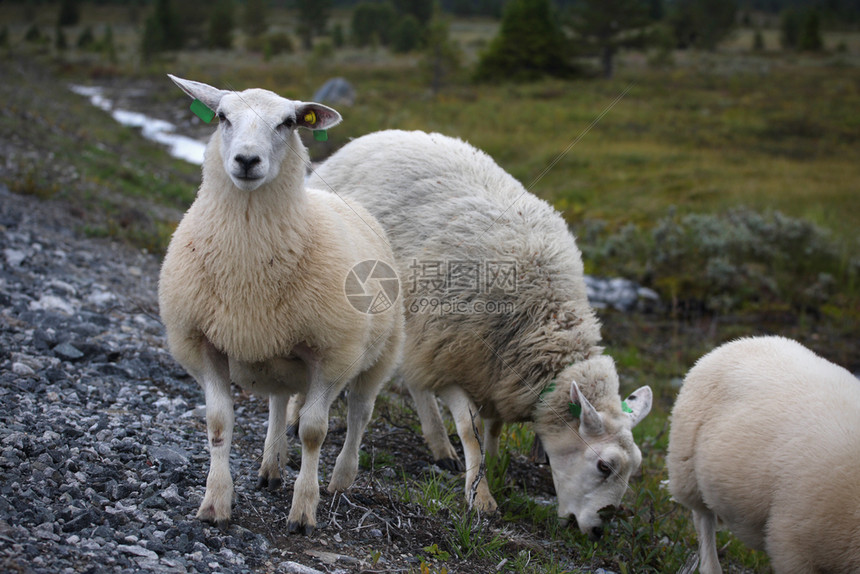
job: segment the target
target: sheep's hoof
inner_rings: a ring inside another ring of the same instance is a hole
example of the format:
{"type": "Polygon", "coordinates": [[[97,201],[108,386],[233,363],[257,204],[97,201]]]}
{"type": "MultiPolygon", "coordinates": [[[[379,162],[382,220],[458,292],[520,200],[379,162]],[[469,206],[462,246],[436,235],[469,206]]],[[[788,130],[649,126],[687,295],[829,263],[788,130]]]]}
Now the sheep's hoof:
{"type": "Polygon", "coordinates": [[[455,458],[445,458],[434,461],[439,468],[452,472],[462,472],[466,469],[463,464],[459,459],[455,458]]]}
{"type": "Polygon", "coordinates": [[[270,478],[261,475],[258,479],[257,486],[258,489],[262,489],[267,488],[271,491],[277,491],[281,486],[283,480],[279,477],[270,478]]]}
{"type": "Polygon", "coordinates": [[[215,525],[221,532],[226,534],[228,532],[230,521],[229,519],[221,519],[215,521],[215,525]]]}
{"type": "Polygon", "coordinates": [[[473,504],[473,508],[485,514],[492,515],[496,513],[498,509],[498,506],[495,500],[491,496],[489,500],[485,499],[476,499],[473,504]]]}
{"type": "Polygon", "coordinates": [[[299,533],[305,536],[310,536],[313,532],[315,528],[314,525],[308,523],[304,523],[297,521],[290,521],[287,525],[288,533],[299,533]]]}
{"type": "Polygon", "coordinates": [[[220,529],[225,530],[229,526],[230,518],[229,511],[226,516],[219,516],[219,513],[215,511],[215,506],[212,504],[203,504],[197,512],[197,518],[203,522],[209,523],[215,525],[220,529]]]}

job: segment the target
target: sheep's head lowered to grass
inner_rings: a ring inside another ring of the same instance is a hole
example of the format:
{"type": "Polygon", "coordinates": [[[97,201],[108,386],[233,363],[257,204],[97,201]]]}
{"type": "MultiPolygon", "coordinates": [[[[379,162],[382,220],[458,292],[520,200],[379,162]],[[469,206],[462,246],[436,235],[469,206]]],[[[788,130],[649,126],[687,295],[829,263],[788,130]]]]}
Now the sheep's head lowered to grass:
{"type": "Polygon", "coordinates": [[[617,506],[628,487],[629,476],[640,467],[642,455],[633,438],[631,430],[650,412],[654,395],[649,386],[644,386],[631,393],[624,401],[607,408],[617,394],[618,380],[613,361],[610,357],[603,355],[570,366],[560,375],[558,384],[540,400],[535,417],[535,429],[548,456],[558,497],[558,517],[564,525],[572,518],[581,531],[596,541],[603,533],[602,511],[617,506]],[[580,387],[589,388],[602,397],[603,409],[599,411],[582,391],[580,387]]]}
{"type": "Polygon", "coordinates": [[[191,97],[197,99],[214,112],[219,119],[220,152],[224,170],[236,187],[245,191],[252,191],[276,179],[285,158],[292,153],[304,153],[295,130],[299,127],[315,130],[323,130],[338,124],[342,119],[338,112],[324,105],[286,99],[270,91],[261,89],[251,89],[239,92],[218,89],[201,82],[186,80],[170,75],[172,81],[191,97]]]}

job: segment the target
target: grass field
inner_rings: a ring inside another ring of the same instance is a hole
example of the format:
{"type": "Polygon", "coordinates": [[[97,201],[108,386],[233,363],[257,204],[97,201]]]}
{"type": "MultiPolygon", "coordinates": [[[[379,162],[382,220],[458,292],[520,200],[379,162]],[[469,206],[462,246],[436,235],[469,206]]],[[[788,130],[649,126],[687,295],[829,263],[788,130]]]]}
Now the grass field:
{"type": "MultiPolygon", "coordinates": [[[[675,572],[696,546],[688,514],[673,504],[662,486],[669,414],[680,378],[698,357],[720,342],[742,335],[776,332],[792,336],[856,372],[860,369],[860,292],[857,230],[860,226],[860,34],[827,34],[826,46],[844,45],[846,50],[814,56],[781,53],[774,30],[765,31],[766,52],[751,54],[751,30],[740,30],[716,53],[678,53],[652,67],[648,54],[623,54],[615,80],[543,81],[526,85],[481,86],[468,82],[468,67],[498,26],[489,20],[457,20],[450,27],[463,52],[464,69],[435,96],[417,70],[421,55],[394,56],[383,50],[345,48],[326,58],[300,51],[264,61],[261,55],[245,52],[187,51],[144,67],[135,51],[139,26],[130,22],[127,9],[87,6],[82,25],[112,22],[120,51],[117,64],[98,56],[24,46],[21,5],[0,4],[0,24],[9,23],[13,54],[25,54],[66,81],[149,80],[154,102],[188,104],[162,74],[168,72],[230,88],[263,87],[306,100],[330,76],[346,77],[359,93],[356,105],[341,110],[345,122],[331,131],[328,143],[307,142],[318,159],[355,137],[386,128],[433,130],[465,139],[486,151],[533,192],[560,210],[580,237],[589,270],[597,275],[631,269],[629,258],[646,257],[662,247],[650,232],[668,219],[703,213],[729,222],[739,211],[764,214],[774,210],[822,229],[834,258],[820,267],[785,264],[786,281],[799,289],[814,284],[823,272],[832,278],[826,299],[796,307],[797,298],[757,296],[721,314],[668,312],[649,317],[603,312],[607,350],[619,363],[624,391],[648,383],[656,390],[655,410],[635,433],[645,455],[642,476],[635,481],[612,531],[597,545],[554,525],[553,508],[538,504],[510,482],[494,477],[505,520],[570,548],[584,568],[603,566],[618,572],[675,572]],[[614,250],[602,247],[621,236],[635,243],[614,250]]],[[[2,130],[47,142],[81,177],[69,186],[42,157],[24,154],[14,160],[19,167],[7,184],[19,191],[88,202],[115,224],[92,228],[97,232],[129,238],[153,250],[162,247],[171,229],[170,217],[149,213],[154,229],[142,236],[123,222],[144,208],[123,203],[125,197],[180,209],[193,199],[197,170],[170,159],[130,130],[117,128],[81,101],[57,102],[32,111],[32,94],[6,85],[0,118],[2,130]],[[114,157],[137,157],[138,161],[112,162],[114,157]],[[20,117],[40,119],[20,124],[20,117]]],[[[527,560],[470,522],[458,497],[444,498],[433,481],[400,485],[415,499],[441,500],[452,516],[462,518],[431,553],[440,572],[446,555],[476,554],[524,566],[519,571],[559,571],[549,550],[527,560]]],[[[684,299],[685,289],[701,288],[703,263],[691,250],[689,260],[679,259],[651,281],[666,299],[684,299]]],[[[727,572],[768,572],[765,557],[747,550],[728,534],[719,534],[727,572]]],[[[514,452],[527,452],[529,429],[510,427],[505,437],[514,452]]],[[[781,250],[786,259],[800,260],[811,255],[791,242],[781,250]]],[[[750,262],[748,277],[775,272],[766,262],[750,262]]],[[[37,15],[46,32],[51,30],[54,16],[46,9],[37,15]]],[[[271,21],[286,29],[289,17],[277,12],[271,21]]],[[[33,89],[53,89],[33,79],[33,89]]]]}

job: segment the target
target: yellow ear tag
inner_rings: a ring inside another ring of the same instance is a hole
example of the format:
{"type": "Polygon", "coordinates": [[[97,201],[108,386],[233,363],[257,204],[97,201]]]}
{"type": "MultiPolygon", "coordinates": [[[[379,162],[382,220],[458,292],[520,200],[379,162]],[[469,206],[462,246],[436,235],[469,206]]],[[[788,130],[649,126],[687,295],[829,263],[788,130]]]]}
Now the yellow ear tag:
{"type": "Polygon", "coordinates": [[[313,125],[316,123],[317,119],[315,112],[311,109],[304,117],[305,122],[309,124],[309,125],[313,125]]]}

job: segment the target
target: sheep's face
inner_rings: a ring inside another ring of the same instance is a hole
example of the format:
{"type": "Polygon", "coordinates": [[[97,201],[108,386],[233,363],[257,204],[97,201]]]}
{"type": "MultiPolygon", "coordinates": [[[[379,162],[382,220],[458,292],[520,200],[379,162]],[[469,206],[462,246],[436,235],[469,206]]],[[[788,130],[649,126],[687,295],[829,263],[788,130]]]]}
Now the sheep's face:
{"type": "Polygon", "coordinates": [[[170,76],[172,80],[190,96],[199,100],[216,113],[219,120],[220,152],[224,170],[236,187],[245,191],[252,191],[276,179],[286,158],[294,153],[296,161],[302,162],[305,157],[301,142],[294,134],[295,128],[302,127],[314,130],[323,129],[333,126],[342,121],[339,113],[324,105],[285,99],[270,91],[259,89],[251,89],[240,92],[220,90],[204,84],[170,76]]]}
{"type": "Polygon", "coordinates": [[[579,391],[574,381],[571,385],[571,403],[580,407],[578,433],[570,420],[555,413],[549,415],[555,420],[545,421],[537,426],[538,433],[549,459],[558,500],[558,516],[563,525],[573,518],[581,531],[594,541],[603,534],[602,514],[619,504],[627,488],[630,476],[641,464],[641,452],[634,442],[631,430],[650,410],[652,395],[649,387],[642,387],[629,396],[625,403],[630,411],[614,415],[599,413],[579,391]]]}
{"type": "Polygon", "coordinates": [[[220,122],[221,156],[223,167],[236,187],[245,191],[251,191],[277,178],[286,153],[299,153],[290,151],[293,146],[300,145],[292,136],[296,123],[297,102],[284,99],[264,90],[247,90],[241,93],[232,93],[223,97],[216,111],[220,122]]]}

